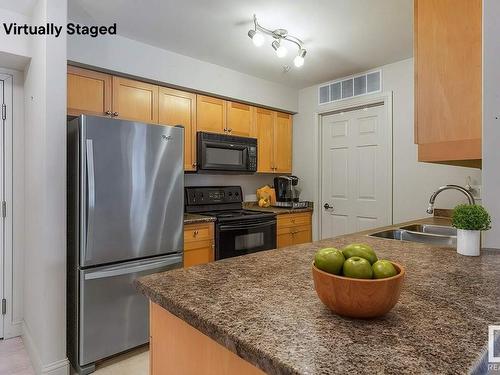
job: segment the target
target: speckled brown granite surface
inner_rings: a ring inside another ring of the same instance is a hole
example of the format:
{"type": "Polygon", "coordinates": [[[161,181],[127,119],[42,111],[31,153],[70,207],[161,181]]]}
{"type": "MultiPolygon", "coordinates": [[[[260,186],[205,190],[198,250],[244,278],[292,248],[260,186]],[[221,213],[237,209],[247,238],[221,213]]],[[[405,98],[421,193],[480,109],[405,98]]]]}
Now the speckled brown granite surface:
{"type": "Polygon", "coordinates": [[[487,343],[488,324],[500,324],[500,252],[483,251],[481,257],[466,257],[458,255],[454,249],[437,248],[422,244],[381,239],[357,234],[229,259],[204,265],[147,276],[137,281],[137,287],[152,300],[246,360],[270,374],[419,374],[466,374],[475,364],[487,343]],[[358,320],[340,317],[329,311],[318,298],[315,292],[311,275],[311,262],[316,249],[328,246],[340,247],[353,242],[364,242],[372,245],[380,257],[393,260],[406,266],[407,276],[400,300],[393,310],[384,317],[373,320],[358,320]]]}
{"type": "Polygon", "coordinates": [[[216,217],[202,215],[189,213],[184,213],[184,224],[191,224],[207,222],[212,222],[216,221],[216,217]]]}
{"type": "Polygon", "coordinates": [[[271,212],[277,214],[285,214],[305,212],[313,212],[313,202],[308,202],[308,208],[299,208],[291,209],[293,208],[271,207],[273,206],[267,207],[259,207],[257,202],[244,202],[244,208],[250,210],[254,210],[264,212],[271,212]]]}

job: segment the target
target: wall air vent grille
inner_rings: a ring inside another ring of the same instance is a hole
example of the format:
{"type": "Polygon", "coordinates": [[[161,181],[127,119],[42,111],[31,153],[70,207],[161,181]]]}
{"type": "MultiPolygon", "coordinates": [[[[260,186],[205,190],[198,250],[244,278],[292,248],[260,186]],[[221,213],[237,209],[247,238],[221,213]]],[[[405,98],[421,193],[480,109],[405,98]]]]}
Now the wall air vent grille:
{"type": "Polygon", "coordinates": [[[344,78],[331,82],[320,85],[318,94],[319,100],[319,104],[326,104],[340,100],[374,93],[381,92],[382,88],[381,75],[381,71],[377,70],[344,78]]]}

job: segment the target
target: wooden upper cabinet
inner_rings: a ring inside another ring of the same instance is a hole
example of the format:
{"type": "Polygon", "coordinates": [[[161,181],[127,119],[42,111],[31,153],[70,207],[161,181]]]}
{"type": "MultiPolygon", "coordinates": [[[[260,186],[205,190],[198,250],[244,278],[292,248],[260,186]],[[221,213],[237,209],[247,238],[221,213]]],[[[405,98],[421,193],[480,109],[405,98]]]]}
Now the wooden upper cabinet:
{"type": "Polygon", "coordinates": [[[117,117],[123,119],[148,123],[158,123],[158,86],[139,81],[113,76],[113,111],[117,117]]]}
{"type": "Polygon", "coordinates": [[[250,137],[254,136],[255,108],[249,105],[228,101],[227,104],[227,127],[228,134],[245,137],[250,137]]]}
{"type": "Polygon", "coordinates": [[[274,171],[278,173],[292,173],[292,120],[291,115],[278,112],[276,115],[276,119],[274,129],[274,171]]]}
{"type": "Polygon", "coordinates": [[[436,162],[465,161],[481,159],[482,95],[482,0],[414,0],[414,45],[415,83],[415,140],[418,145],[419,160],[436,162]]]}
{"type": "Polygon", "coordinates": [[[181,91],[163,87],[159,87],[158,121],[161,125],[182,125],[184,128],[184,169],[188,171],[196,170],[196,95],[191,93],[181,91]]]}
{"type": "Polygon", "coordinates": [[[111,101],[112,93],[112,76],[107,74],[88,70],[72,66],[67,66],[67,114],[77,116],[83,114],[105,116],[111,113],[112,109],[111,101]]]}
{"type": "Polygon", "coordinates": [[[201,95],[197,95],[197,130],[199,131],[217,133],[224,133],[226,128],[226,101],[221,99],[201,95]]]}
{"type": "Polygon", "coordinates": [[[258,167],[257,171],[261,173],[274,173],[274,163],[273,165],[274,157],[274,132],[275,112],[260,108],[256,108],[256,115],[255,124],[258,147],[258,167]]]}

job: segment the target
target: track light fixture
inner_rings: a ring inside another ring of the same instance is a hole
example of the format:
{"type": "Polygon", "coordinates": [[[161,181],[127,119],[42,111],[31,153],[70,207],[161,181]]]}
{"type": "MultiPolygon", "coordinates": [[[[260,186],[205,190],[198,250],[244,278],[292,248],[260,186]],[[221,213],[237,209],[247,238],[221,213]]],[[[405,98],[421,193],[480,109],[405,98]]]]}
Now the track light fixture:
{"type": "Polygon", "coordinates": [[[285,57],[288,51],[281,41],[287,41],[298,46],[298,51],[293,61],[296,67],[301,67],[304,63],[304,58],[307,52],[303,45],[303,43],[299,38],[289,35],[287,29],[278,29],[272,30],[265,28],[258,23],[255,13],[253,17],[254,24],[254,28],[248,31],[248,35],[252,40],[255,46],[261,47],[265,41],[264,34],[270,36],[274,39],[271,44],[272,47],[275,51],[277,56],[281,58],[285,57]]]}

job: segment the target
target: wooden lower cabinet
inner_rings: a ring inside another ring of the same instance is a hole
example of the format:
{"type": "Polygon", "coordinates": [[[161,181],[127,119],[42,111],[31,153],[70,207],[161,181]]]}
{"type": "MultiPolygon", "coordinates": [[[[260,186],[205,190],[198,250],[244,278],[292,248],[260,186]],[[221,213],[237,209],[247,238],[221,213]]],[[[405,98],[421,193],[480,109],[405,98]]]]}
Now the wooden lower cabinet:
{"type": "Polygon", "coordinates": [[[184,268],[195,265],[208,263],[214,261],[214,223],[202,223],[198,224],[188,224],[184,226],[184,268]]]}
{"type": "Polygon", "coordinates": [[[150,301],[150,375],[192,374],[201,375],[235,375],[264,375],[265,373],[250,363],[244,360],[229,350],[176,316],[156,304],[150,301]]]}
{"type": "Polygon", "coordinates": [[[304,243],[312,242],[312,212],[304,212],[306,213],[286,214],[277,215],[277,248],[279,248],[304,243]]]}

